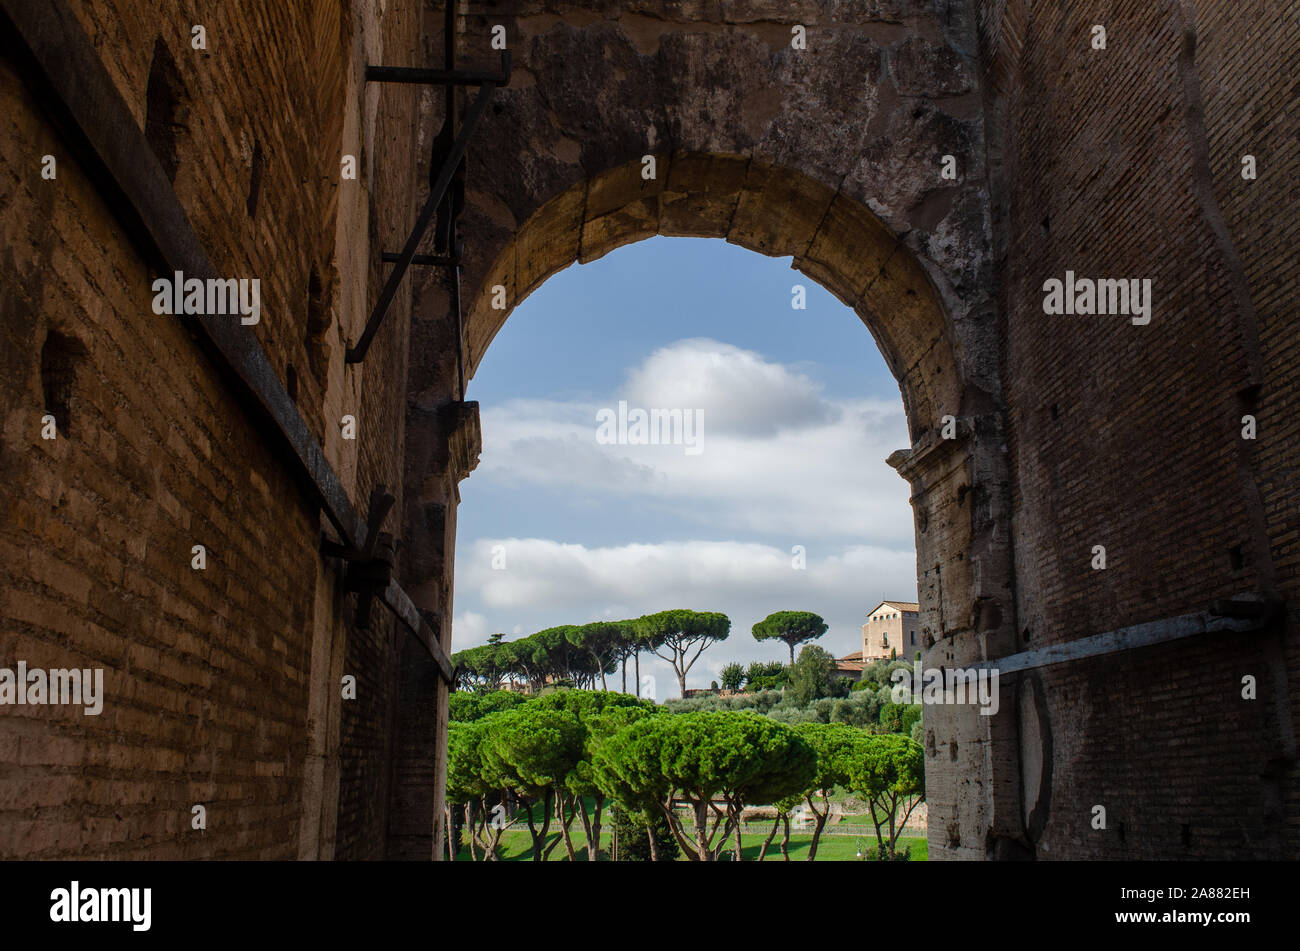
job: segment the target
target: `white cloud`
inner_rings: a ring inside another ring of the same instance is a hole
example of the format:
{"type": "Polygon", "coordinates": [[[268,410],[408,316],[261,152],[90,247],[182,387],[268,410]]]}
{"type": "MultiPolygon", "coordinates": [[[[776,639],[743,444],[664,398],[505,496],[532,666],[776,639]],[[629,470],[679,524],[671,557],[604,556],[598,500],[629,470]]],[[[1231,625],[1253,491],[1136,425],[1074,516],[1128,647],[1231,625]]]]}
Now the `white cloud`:
{"type": "Polygon", "coordinates": [[[765,361],[758,353],[706,338],[691,338],[657,349],[638,367],[631,369],[623,395],[631,405],[647,408],[702,409],[709,431],[754,437],[771,436],[782,431],[821,424],[834,420],[839,410],[820,396],[821,385],[781,364],[765,361]]]}
{"type": "Polygon", "coordinates": [[[714,530],[784,535],[799,543],[822,537],[909,547],[914,537],[907,484],[883,460],[894,450],[910,444],[900,400],[823,400],[810,380],[748,352],[716,341],[690,340],[657,351],[632,373],[632,391],[619,395],[635,407],[688,408],[698,402],[705,410],[700,452],[689,456],[681,445],[602,445],[597,442],[597,412],[617,402],[516,400],[482,411],[484,451],[476,479],[512,485],[531,484],[580,492],[631,496],[714,530]],[[716,359],[719,368],[702,373],[698,386],[690,382],[694,371],[716,359]]]}
{"type": "Polygon", "coordinates": [[[487,619],[485,615],[471,611],[467,611],[453,615],[453,637],[467,645],[478,645],[486,642],[490,634],[487,619]]]}

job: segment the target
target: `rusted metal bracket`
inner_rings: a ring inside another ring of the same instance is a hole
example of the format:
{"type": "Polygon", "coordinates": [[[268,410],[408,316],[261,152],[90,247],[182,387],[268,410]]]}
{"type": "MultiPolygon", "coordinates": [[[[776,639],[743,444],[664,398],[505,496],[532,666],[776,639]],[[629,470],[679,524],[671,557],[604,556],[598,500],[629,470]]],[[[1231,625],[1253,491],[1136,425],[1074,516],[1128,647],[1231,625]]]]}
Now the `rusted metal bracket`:
{"type": "Polygon", "coordinates": [[[454,683],[455,673],[431,625],[415,607],[393,576],[396,560],[396,541],[390,533],[380,531],[396,499],[383,485],[372,488],[364,541],[358,545],[350,545],[323,538],[321,548],[323,555],[341,558],[345,563],[344,590],[357,593],[356,625],[364,630],[369,627],[373,603],[377,597],[425,646],[439,667],[440,675],[450,685],[454,683]]]}
{"type": "Polygon", "coordinates": [[[478,86],[490,85],[503,86],[509,83],[511,67],[509,51],[502,51],[501,71],[496,73],[484,71],[460,71],[453,69],[439,69],[381,66],[366,66],[366,82],[373,82],[425,85],[478,86]]]}
{"type": "Polygon", "coordinates": [[[396,559],[396,545],[392,535],[379,531],[396,498],[381,485],[372,490],[365,538],[360,545],[349,545],[323,539],[321,548],[324,555],[341,558],[345,563],[344,589],[358,594],[356,623],[362,630],[369,627],[373,596],[387,587],[391,581],[396,559]]]}
{"type": "MultiPolygon", "coordinates": [[[[458,244],[457,253],[453,256],[416,254],[411,261],[411,266],[428,266],[432,267],[445,266],[458,267],[461,262],[461,245],[458,244]]],[[[381,256],[381,260],[385,263],[394,263],[400,259],[400,253],[392,252],[384,252],[381,256]]]]}
{"type": "Polygon", "coordinates": [[[372,557],[377,543],[380,528],[388,513],[397,500],[384,486],[376,486],[372,491],[370,499],[370,507],[367,519],[364,537],[353,542],[335,542],[327,538],[322,541],[322,553],[334,557],[340,557],[349,562],[358,562],[367,560],[372,557]]]}
{"type": "Polygon", "coordinates": [[[396,544],[391,533],[380,533],[374,550],[368,560],[348,564],[345,577],[344,589],[357,594],[356,623],[360,629],[369,629],[373,598],[387,589],[393,582],[393,574],[396,558],[396,544]]]}
{"type": "Polygon", "coordinates": [[[473,76],[473,82],[465,81],[464,85],[479,85],[479,90],[465,117],[464,122],[446,155],[442,157],[441,167],[431,183],[429,193],[402,251],[390,260],[396,266],[390,273],[361,335],[354,346],[348,349],[345,359],[347,363],[358,363],[364,360],[369,347],[383,320],[409,267],[415,259],[417,250],[446,194],[453,177],[462,164],[469,141],[496,88],[508,84],[511,67],[510,51],[502,51],[502,74],[458,74],[453,70],[422,70],[399,67],[367,67],[367,78],[377,81],[445,84],[448,76],[473,76]]]}

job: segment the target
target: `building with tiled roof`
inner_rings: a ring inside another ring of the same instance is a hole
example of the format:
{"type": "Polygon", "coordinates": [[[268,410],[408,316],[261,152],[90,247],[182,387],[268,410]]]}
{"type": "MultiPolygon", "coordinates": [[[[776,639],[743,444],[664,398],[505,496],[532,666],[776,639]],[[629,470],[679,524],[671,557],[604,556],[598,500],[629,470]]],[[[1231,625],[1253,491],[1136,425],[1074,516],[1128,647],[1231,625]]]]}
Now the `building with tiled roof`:
{"type": "Polygon", "coordinates": [[[922,648],[920,637],[919,604],[914,602],[882,601],[867,614],[867,621],[862,627],[862,660],[867,663],[884,658],[913,658],[922,648]]]}
{"type": "Polygon", "coordinates": [[[859,650],[837,659],[834,676],[855,681],[860,680],[865,664],[861,651],[859,650]]]}

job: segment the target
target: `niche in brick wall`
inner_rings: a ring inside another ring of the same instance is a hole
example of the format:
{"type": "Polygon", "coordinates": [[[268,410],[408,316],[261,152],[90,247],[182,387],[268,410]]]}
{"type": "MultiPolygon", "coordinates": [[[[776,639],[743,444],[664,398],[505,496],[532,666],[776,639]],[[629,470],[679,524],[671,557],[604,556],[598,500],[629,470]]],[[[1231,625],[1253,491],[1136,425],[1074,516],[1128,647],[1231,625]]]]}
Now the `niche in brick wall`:
{"type": "Polygon", "coordinates": [[[251,158],[250,180],[246,205],[248,216],[251,218],[256,216],[261,187],[264,159],[260,143],[255,141],[251,158]]]}
{"type": "Polygon", "coordinates": [[[65,437],[71,435],[71,420],[74,401],[77,364],[85,354],[85,346],[74,338],[52,331],[47,334],[41,351],[40,368],[44,413],[54,417],[59,435],[65,437]]]}
{"type": "Polygon", "coordinates": [[[320,387],[324,389],[327,377],[329,350],[326,333],[331,323],[332,283],[328,275],[332,274],[332,268],[328,269],[324,278],[318,265],[312,264],[308,279],[306,306],[306,332],[305,345],[310,372],[320,387]]]}
{"type": "Polygon", "coordinates": [[[180,145],[188,130],[189,100],[176,63],[164,41],[159,37],[155,43],[146,92],[146,114],[145,131],[147,141],[170,181],[175,181],[180,162],[180,145]]]}

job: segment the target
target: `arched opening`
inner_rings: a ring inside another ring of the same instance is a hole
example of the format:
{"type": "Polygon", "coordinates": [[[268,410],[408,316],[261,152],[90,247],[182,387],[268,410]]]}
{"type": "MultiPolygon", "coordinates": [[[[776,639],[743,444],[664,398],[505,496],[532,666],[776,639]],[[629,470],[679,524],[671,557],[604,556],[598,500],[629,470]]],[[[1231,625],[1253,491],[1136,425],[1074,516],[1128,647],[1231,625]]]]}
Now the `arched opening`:
{"type": "MultiPolygon", "coordinates": [[[[720,238],[762,254],[791,257],[795,269],[831,292],[863,320],[900,387],[912,444],[893,453],[888,461],[910,483],[916,533],[919,616],[917,634],[926,664],[967,665],[1012,652],[1013,611],[1009,599],[1009,536],[998,417],[963,362],[942,293],[923,259],[864,205],[799,172],[738,155],[677,152],[626,163],[577,184],[544,202],[495,248],[488,264],[471,262],[464,328],[465,364],[471,377],[510,311],[553,274],[574,262],[592,261],[613,249],[654,235],[720,238]]],[[[443,329],[443,346],[430,353],[428,368],[413,364],[414,397],[408,421],[407,520],[414,541],[406,570],[418,603],[438,616],[449,649],[458,484],[477,463],[477,411],[468,425],[449,386],[455,341],[443,329]]],[[[986,716],[950,706],[928,724],[926,770],[933,852],[984,857],[1002,840],[1020,838],[1019,775],[1007,715],[986,716]]],[[[446,300],[426,290],[423,306],[435,310],[446,300]]]]}
{"type": "MultiPolygon", "coordinates": [[[[480,405],[484,445],[475,475],[460,486],[453,660],[466,673],[451,705],[453,742],[482,704],[537,697],[567,686],[646,697],[676,713],[753,710],[788,728],[799,722],[920,740],[886,689],[891,653],[864,643],[863,615],[878,602],[916,601],[915,551],[907,487],[884,459],[909,440],[896,381],[853,313],[815,282],[789,270],[790,258],[765,257],[715,239],[655,237],[554,275],[519,307],[479,365],[469,395],[480,405]],[[673,657],[667,648],[637,650],[625,624],[589,627],[591,649],[552,640],[557,627],[621,621],[675,608],[721,613],[730,623],[728,637],[673,657]],[[751,635],[752,626],[789,610],[816,614],[791,642],[751,635]],[[592,664],[611,650],[623,657],[615,671],[592,664]],[[510,659],[504,677],[482,648],[510,659]],[[636,438],[637,413],[648,414],[648,427],[636,438]],[[618,418],[633,420],[619,435],[618,418]]],[[[779,833],[767,856],[827,859],[879,848],[859,793],[841,788],[816,804],[835,815],[816,835],[794,820],[787,849],[779,833]]],[[[747,806],[743,856],[753,861],[778,817],[770,804],[747,806]]],[[[924,809],[917,807],[896,846],[921,856],[924,809]]],[[[503,856],[524,856],[528,841],[520,819],[502,837],[503,856]]],[[[476,818],[483,810],[466,802],[448,813],[467,843],[465,804],[476,818]]],[[[587,801],[593,817],[606,816],[602,854],[614,855],[607,810],[587,801]]],[[[464,756],[456,756],[449,788],[460,798],[464,756]]],[[[572,822],[579,858],[588,829],[572,822]]],[[[571,818],[576,803],[557,792],[561,812],[571,818]]]]}

